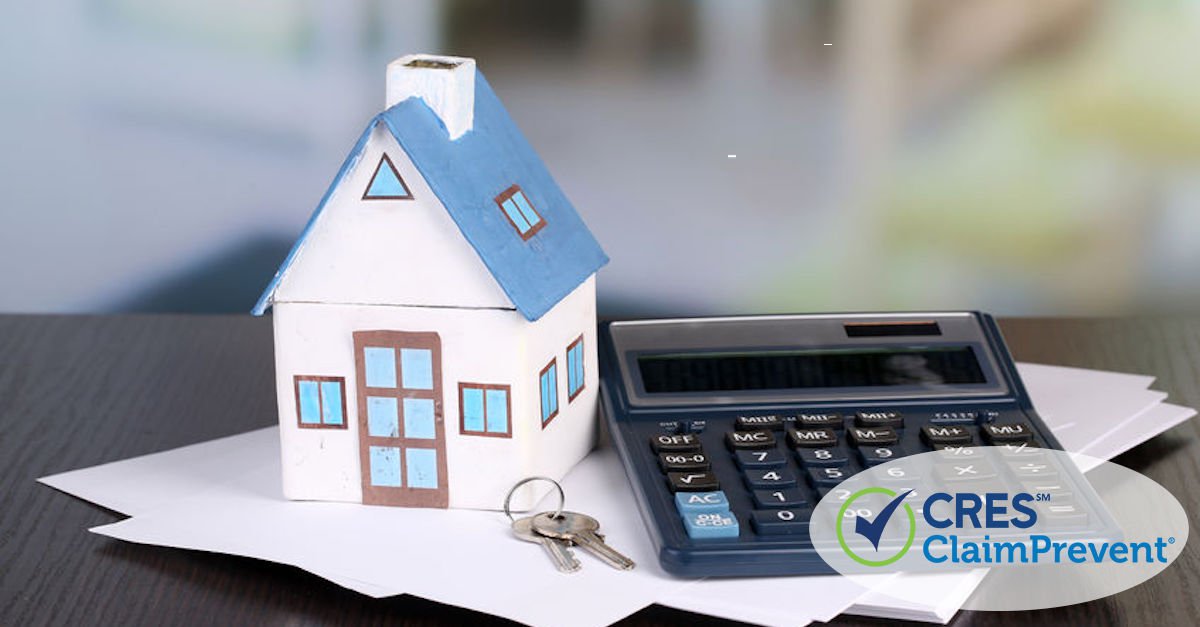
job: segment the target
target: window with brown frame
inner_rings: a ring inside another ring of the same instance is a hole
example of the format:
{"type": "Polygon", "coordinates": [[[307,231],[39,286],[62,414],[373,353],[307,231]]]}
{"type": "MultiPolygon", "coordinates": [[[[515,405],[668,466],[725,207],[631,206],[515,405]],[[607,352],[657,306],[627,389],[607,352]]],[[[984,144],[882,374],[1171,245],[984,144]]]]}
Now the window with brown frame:
{"type": "Polygon", "coordinates": [[[346,429],[345,379],[341,377],[301,375],[294,375],[296,407],[298,426],[302,428],[323,428],[346,429]]]}
{"type": "Polygon", "coordinates": [[[581,335],[566,348],[568,402],[572,401],[581,393],[585,386],[584,377],[584,352],[583,335],[581,335]]]}
{"type": "Polygon", "coordinates": [[[558,413],[557,378],[557,364],[555,357],[539,374],[539,379],[541,403],[541,415],[543,429],[558,413]]]}
{"type": "Polygon", "coordinates": [[[362,196],[362,200],[407,200],[413,198],[412,194],[389,156],[385,153],[381,158],[362,196]]]}
{"type": "Polygon", "coordinates": [[[546,222],[534,208],[524,193],[518,185],[514,184],[495,198],[496,203],[523,240],[528,240],[546,226],[546,222]]]}
{"type": "Polygon", "coordinates": [[[510,386],[505,385],[459,382],[460,434],[511,438],[511,409],[510,386]]]}

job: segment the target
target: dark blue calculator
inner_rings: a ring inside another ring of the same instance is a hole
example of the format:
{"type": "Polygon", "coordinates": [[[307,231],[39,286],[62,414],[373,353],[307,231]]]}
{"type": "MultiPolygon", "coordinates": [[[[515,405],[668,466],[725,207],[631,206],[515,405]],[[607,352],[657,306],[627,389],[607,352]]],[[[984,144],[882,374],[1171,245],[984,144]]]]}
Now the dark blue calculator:
{"type": "Polygon", "coordinates": [[[977,311],[940,313],[830,314],[631,321],[602,324],[599,335],[602,410],[665,571],[684,576],[757,576],[827,574],[832,571],[814,550],[807,532],[813,506],[843,480],[868,467],[906,455],[969,445],[1007,445],[1018,455],[1033,448],[1062,448],[1033,409],[994,319],[977,311]]]}

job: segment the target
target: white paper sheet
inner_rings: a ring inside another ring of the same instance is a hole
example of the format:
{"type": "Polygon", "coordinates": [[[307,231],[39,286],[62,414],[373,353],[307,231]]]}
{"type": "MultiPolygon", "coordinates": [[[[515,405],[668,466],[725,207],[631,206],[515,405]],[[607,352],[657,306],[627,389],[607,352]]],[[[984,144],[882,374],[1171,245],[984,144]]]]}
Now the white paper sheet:
{"type": "Polygon", "coordinates": [[[1129,419],[1165,400],[1167,394],[1145,389],[1153,383],[1154,377],[1037,364],[1017,363],[1018,370],[1038,413],[1053,429],[1066,450],[1075,450],[1106,434],[1119,428],[1129,419]]]}
{"type": "MultiPolygon", "coordinates": [[[[237,554],[296,565],[348,588],[376,597],[407,593],[502,616],[530,624],[607,624],[654,602],[686,610],[767,625],[801,625],[813,620],[828,620],[847,608],[856,613],[946,622],[975,587],[978,578],[954,574],[936,586],[911,584],[917,579],[905,576],[896,582],[904,603],[873,592],[861,597],[861,588],[841,577],[819,577],[688,581],[671,578],[659,570],[628,489],[623,472],[612,451],[596,451],[565,479],[570,507],[596,514],[613,544],[640,562],[637,571],[617,572],[584,555],[585,570],[569,577],[557,574],[536,546],[512,541],[503,515],[487,512],[396,509],[342,504],[287,502],[279,495],[278,430],[271,428],[171,451],[45,478],[44,483],[128,515],[132,519],[94,529],[99,533],[131,541],[237,554]],[[443,538],[453,535],[454,553],[445,555],[443,538]]],[[[1089,454],[1129,448],[1195,413],[1167,404],[1133,416],[1115,416],[1112,407],[1133,407],[1144,402],[1149,377],[1021,364],[1021,373],[1039,411],[1061,438],[1074,429],[1057,426],[1081,415],[1096,423],[1122,419],[1129,427],[1099,439],[1089,454]]]]}

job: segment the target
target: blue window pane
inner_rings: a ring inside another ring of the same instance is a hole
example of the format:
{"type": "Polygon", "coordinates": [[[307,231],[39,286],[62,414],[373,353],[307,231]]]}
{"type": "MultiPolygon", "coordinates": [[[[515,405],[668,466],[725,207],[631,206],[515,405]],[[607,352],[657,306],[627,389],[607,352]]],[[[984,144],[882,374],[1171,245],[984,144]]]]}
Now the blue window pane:
{"type": "Polygon", "coordinates": [[[384,397],[367,397],[368,432],[371,437],[399,437],[398,418],[398,406],[396,398],[384,397]]]}
{"type": "Polygon", "coordinates": [[[583,385],[582,342],[569,349],[567,354],[568,376],[568,393],[572,395],[576,394],[583,385]]]}
{"type": "Polygon", "coordinates": [[[508,420],[508,395],[506,390],[486,390],[487,406],[487,431],[493,433],[509,433],[508,420]]]}
{"type": "Polygon", "coordinates": [[[343,419],[341,383],[334,381],[329,382],[321,382],[320,387],[322,399],[322,418],[325,424],[334,425],[343,425],[343,419]]]}
{"type": "Polygon", "coordinates": [[[432,353],[430,349],[406,349],[401,349],[401,363],[402,387],[410,389],[433,389],[432,353]]]}
{"type": "Polygon", "coordinates": [[[556,364],[548,369],[541,377],[542,411],[542,418],[543,422],[547,421],[557,410],[557,393],[556,364]]]}
{"type": "Polygon", "coordinates": [[[578,392],[584,385],[584,371],[582,343],[581,343],[575,347],[575,383],[573,387],[572,393],[578,392]]]}
{"type": "Polygon", "coordinates": [[[408,488],[423,488],[434,489],[438,488],[437,463],[437,451],[432,449],[409,448],[405,450],[406,464],[406,469],[408,480],[408,488]]]}
{"type": "Polygon", "coordinates": [[[515,202],[522,215],[526,221],[531,226],[540,222],[541,218],[532,207],[525,196],[522,191],[517,191],[512,198],[515,202]]]}
{"type": "Polygon", "coordinates": [[[404,416],[404,437],[413,438],[434,439],[436,436],[434,414],[434,402],[430,399],[405,398],[403,402],[404,416]]]}
{"type": "Polygon", "coordinates": [[[396,364],[394,348],[367,347],[363,349],[366,374],[366,383],[367,387],[388,388],[396,388],[396,364]]]}
{"type": "Polygon", "coordinates": [[[380,162],[365,194],[365,198],[406,197],[410,195],[407,188],[389,160],[381,158],[380,162]]]}
{"type": "Polygon", "coordinates": [[[549,405],[547,389],[548,390],[548,374],[543,374],[540,378],[541,410],[541,416],[544,422],[547,418],[549,414],[548,409],[549,405]]]}
{"type": "Polygon", "coordinates": [[[300,422],[304,424],[319,424],[321,420],[319,394],[317,382],[312,381],[299,381],[300,422]]]}
{"type": "Polygon", "coordinates": [[[371,484],[375,486],[397,487],[401,486],[400,463],[400,449],[395,447],[384,447],[370,446],[369,451],[371,484]]]}
{"type": "Polygon", "coordinates": [[[516,226],[519,232],[523,235],[530,230],[531,224],[527,221],[521,213],[515,202],[510,198],[502,203],[502,208],[516,226]]]}
{"type": "Polygon", "coordinates": [[[475,388],[463,388],[463,426],[466,431],[484,432],[484,409],[483,405],[484,399],[483,390],[475,388]]]}

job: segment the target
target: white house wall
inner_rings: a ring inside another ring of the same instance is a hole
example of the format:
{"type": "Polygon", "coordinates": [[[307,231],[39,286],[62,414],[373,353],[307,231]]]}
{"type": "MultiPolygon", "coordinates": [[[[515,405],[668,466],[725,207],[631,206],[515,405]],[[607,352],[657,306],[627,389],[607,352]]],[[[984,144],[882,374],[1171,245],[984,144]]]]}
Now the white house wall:
{"type": "MultiPolygon", "coordinates": [[[[571,421],[560,423],[563,451],[536,455],[539,435],[537,372],[527,368],[531,326],[518,312],[502,310],[288,303],[274,305],[277,382],[285,495],[292,499],[361,502],[357,385],[353,337],[355,331],[380,330],[439,333],[441,345],[442,397],[450,507],[498,509],[506,492],[516,481],[534,472],[552,472],[558,477],[577,460],[586,444],[567,442],[571,421]],[[510,384],[512,438],[459,434],[458,382],[510,384]],[[299,428],[293,378],[297,375],[345,377],[346,429],[299,428]]],[[[514,501],[515,506],[528,507],[532,493],[514,501]]]]}
{"type": "Polygon", "coordinates": [[[597,427],[597,394],[599,384],[596,343],[595,280],[594,274],[562,300],[555,308],[531,324],[525,369],[534,378],[529,392],[532,398],[535,423],[540,423],[541,413],[538,374],[555,357],[557,365],[557,390],[559,414],[538,432],[539,466],[536,473],[560,479],[595,446],[597,427]],[[584,389],[572,400],[568,401],[566,348],[582,334],[584,338],[584,389]]]}
{"type": "Polygon", "coordinates": [[[383,125],[376,126],[361,156],[330,199],[275,293],[274,302],[327,302],[393,305],[426,305],[443,307],[510,308],[514,307],[403,150],[383,125]],[[385,150],[414,198],[407,200],[361,200],[385,150]]]}

